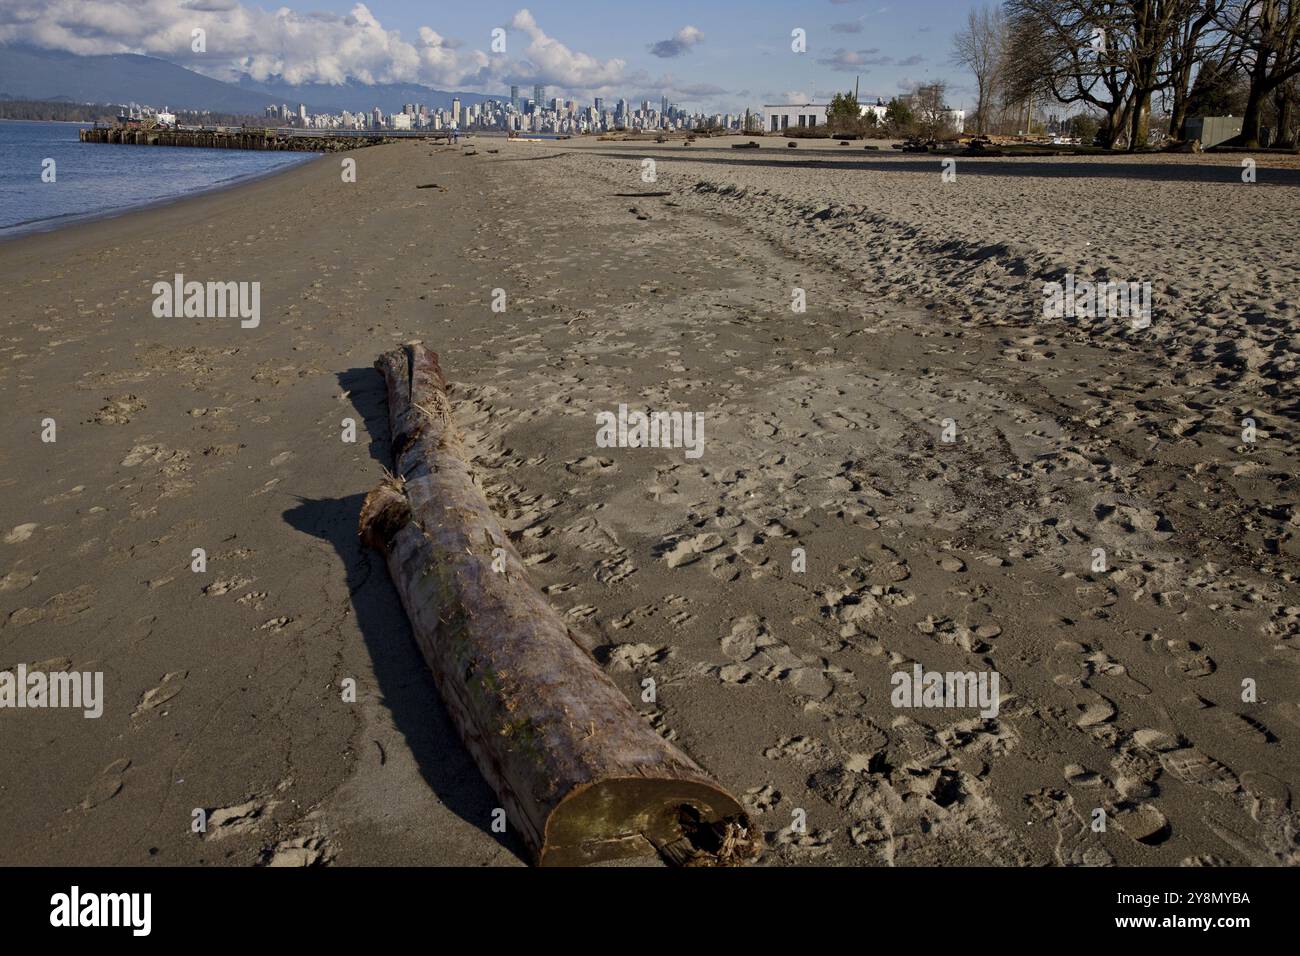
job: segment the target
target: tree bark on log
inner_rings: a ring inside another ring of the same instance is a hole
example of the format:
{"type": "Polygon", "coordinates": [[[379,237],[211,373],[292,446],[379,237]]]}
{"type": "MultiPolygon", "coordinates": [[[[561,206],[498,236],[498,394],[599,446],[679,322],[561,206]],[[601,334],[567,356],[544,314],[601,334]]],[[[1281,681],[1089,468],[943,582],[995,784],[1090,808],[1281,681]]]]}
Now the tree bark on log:
{"type": "Polygon", "coordinates": [[[762,839],[737,800],[696,763],[650,728],[526,576],[525,568],[475,482],[457,429],[436,353],[412,343],[381,355],[375,364],[386,379],[395,471],[366,497],[358,524],[361,540],[383,553],[427,664],[464,743],[539,865],[572,865],[657,852],[670,863],[689,865],[738,864],[759,854],[762,839]]]}

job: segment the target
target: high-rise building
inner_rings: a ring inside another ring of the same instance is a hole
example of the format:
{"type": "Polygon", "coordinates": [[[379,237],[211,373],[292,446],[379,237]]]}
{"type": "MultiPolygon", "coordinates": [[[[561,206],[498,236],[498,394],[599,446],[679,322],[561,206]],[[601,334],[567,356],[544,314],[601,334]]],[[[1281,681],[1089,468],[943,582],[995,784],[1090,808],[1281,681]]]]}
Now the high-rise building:
{"type": "Polygon", "coordinates": [[[451,110],[451,122],[453,127],[459,127],[461,116],[461,103],[459,98],[453,98],[451,110]]]}
{"type": "Polygon", "coordinates": [[[661,109],[661,113],[666,117],[669,113],[669,104],[668,99],[665,94],[662,98],[661,109]]]}
{"type": "Polygon", "coordinates": [[[594,108],[597,113],[602,113],[604,109],[604,102],[603,97],[594,97],[594,108]]]}
{"type": "Polygon", "coordinates": [[[512,85],[510,89],[510,101],[513,108],[517,110],[519,106],[519,89],[518,85],[512,85]]]}
{"type": "Polygon", "coordinates": [[[538,84],[534,86],[534,93],[533,100],[536,108],[544,108],[546,87],[544,85],[538,84]]]}

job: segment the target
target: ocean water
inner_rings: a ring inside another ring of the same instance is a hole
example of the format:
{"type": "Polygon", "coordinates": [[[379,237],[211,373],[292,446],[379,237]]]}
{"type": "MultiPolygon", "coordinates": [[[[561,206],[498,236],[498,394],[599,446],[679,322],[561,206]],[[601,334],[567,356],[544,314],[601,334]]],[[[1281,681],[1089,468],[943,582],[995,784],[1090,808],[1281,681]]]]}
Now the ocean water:
{"type": "Polygon", "coordinates": [[[11,121],[0,121],[0,239],[75,222],[78,217],[94,216],[204,191],[241,179],[260,175],[314,158],[318,154],[96,144],[82,144],[78,138],[79,124],[11,121]],[[41,180],[45,159],[54,159],[54,183],[41,180]]]}

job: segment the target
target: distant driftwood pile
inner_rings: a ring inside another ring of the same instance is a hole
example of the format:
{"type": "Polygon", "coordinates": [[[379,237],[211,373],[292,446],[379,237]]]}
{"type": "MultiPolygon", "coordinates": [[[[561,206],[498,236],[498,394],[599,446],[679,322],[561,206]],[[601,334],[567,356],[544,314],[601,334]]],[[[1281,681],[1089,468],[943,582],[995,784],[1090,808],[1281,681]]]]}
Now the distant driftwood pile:
{"type": "Polygon", "coordinates": [[[386,381],[396,472],[366,497],[360,520],[359,535],[384,554],[421,650],[462,739],[539,864],[571,865],[657,852],[671,862],[690,866],[742,863],[759,852],[758,837],[739,802],[687,756],[652,730],[580,644],[556,611],[530,583],[522,563],[476,484],[452,418],[446,385],[435,354],[416,342],[381,355],[376,364],[386,381]]]}

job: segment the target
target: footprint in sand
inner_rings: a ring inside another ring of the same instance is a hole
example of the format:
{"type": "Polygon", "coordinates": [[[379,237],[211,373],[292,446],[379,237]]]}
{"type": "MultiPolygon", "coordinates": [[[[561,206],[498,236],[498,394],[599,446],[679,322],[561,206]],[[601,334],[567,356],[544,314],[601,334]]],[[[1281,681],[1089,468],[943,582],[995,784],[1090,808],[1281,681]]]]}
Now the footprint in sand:
{"type": "Polygon", "coordinates": [[[640,712],[643,719],[665,740],[674,741],[678,739],[678,733],[668,725],[666,713],[662,710],[640,712]]]}
{"type": "Polygon", "coordinates": [[[1063,866],[1086,866],[1097,867],[1114,865],[1114,859],[1100,842],[1099,838],[1077,808],[1073,796],[1058,790],[1043,789],[1025,796],[1025,802],[1041,821],[1049,823],[1055,832],[1056,844],[1053,851],[1056,862],[1063,866]]]}
{"type": "Polygon", "coordinates": [[[584,457],[566,462],[565,467],[567,471],[573,474],[588,476],[597,474],[604,475],[611,474],[617,470],[617,466],[613,459],[589,456],[584,457]]]}
{"type": "Polygon", "coordinates": [[[1278,778],[1263,771],[1245,771],[1241,780],[1243,790],[1247,796],[1247,808],[1252,818],[1258,822],[1279,820],[1290,811],[1292,804],[1292,795],[1290,785],[1278,778]]]}
{"type": "Polygon", "coordinates": [[[1160,753],[1161,764],[1170,774],[1188,784],[1204,787],[1216,793],[1229,794],[1237,792],[1240,788],[1240,783],[1234,773],[1226,766],[1192,746],[1160,753]]]}
{"type": "Polygon", "coordinates": [[[802,762],[819,763],[829,760],[832,755],[830,748],[818,739],[802,735],[781,738],[777,745],[765,749],[762,753],[765,758],[773,760],[794,759],[802,762]]]}
{"type": "Polygon", "coordinates": [[[1172,834],[1172,829],[1166,817],[1158,808],[1151,804],[1145,803],[1136,805],[1123,805],[1113,810],[1113,819],[1117,827],[1136,842],[1149,846],[1159,845],[1169,839],[1172,834]]]}
{"type": "Polygon", "coordinates": [[[224,595],[233,590],[240,589],[254,582],[255,578],[245,578],[238,576],[218,580],[204,587],[202,593],[208,596],[219,596],[224,595]]]}
{"type": "Polygon", "coordinates": [[[725,583],[737,580],[740,575],[740,570],[737,564],[737,556],[733,554],[716,553],[710,556],[709,571],[713,577],[725,583]]]}
{"type": "MultiPolygon", "coordinates": [[[[946,617],[932,615],[928,615],[924,620],[916,622],[915,627],[921,633],[944,645],[954,645],[969,653],[981,654],[989,651],[989,645],[979,637],[977,631],[963,624],[958,623],[946,617]]],[[[992,636],[1002,633],[999,628],[992,636]]],[[[984,633],[991,633],[986,627],[984,633]]]]}
{"type": "Polygon", "coordinates": [[[144,694],[132,715],[134,719],[155,710],[178,695],[183,688],[183,683],[189,672],[181,671],[166,674],[159,685],[144,694]]]}
{"type": "Polygon", "coordinates": [[[822,662],[806,660],[795,653],[788,645],[774,637],[758,615],[745,615],[734,622],[731,632],[720,640],[723,652],[738,664],[747,664],[765,679],[784,683],[801,695],[822,701],[835,689],[822,662]]]}
{"type": "Polygon", "coordinates": [[[1166,675],[1192,680],[1211,675],[1217,668],[1216,662],[1206,654],[1200,652],[1200,647],[1192,642],[1170,641],[1166,643],[1169,650],[1176,655],[1176,661],[1166,667],[1166,675]]]}
{"type": "Polygon", "coordinates": [[[744,793],[741,798],[742,803],[751,814],[756,816],[770,811],[781,802],[782,794],[770,785],[759,787],[751,788],[744,793]]]}
{"type": "Polygon", "coordinates": [[[1265,725],[1255,717],[1228,710],[1216,710],[1217,718],[1220,725],[1242,741],[1258,744],[1273,744],[1278,742],[1278,737],[1265,725]]]}
{"type": "Polygon", "coordinates": [[[244,803],[228,807],[212,809],[207,814],[207,828],[202,838],[208,841],[217,841],[253,830],[267,817],[277,804],[274,802],[255,798],[244,803]]]}
{"type": "Polygon", "coordinates": [[[602,584],[613,584],[624,580],[637,571],[637,567],[627,557],[613,557],[600,561],[594,574],[595,579],[602,584]]]}
{"type": "Polygon", "coordinates": [[[1075,706],[1079,713],[1075,720],[1075,726],[1086,729],[1103,724],[1113,719],[1117,712],[1115,705],[1109,699],[1094,691],[1085,690],[1077,693],[1075,706]]]}
{"type": "Polygon", "coordinates": [[[135,414],[146,408],[146,403],[133,394],[123,394],[112,396],[106,396],[104,400],[108,403],[92,416],[91,423],[106,425],[129,424],[135,414]]]}
{"type": "Polygon", "coordinates": [[[671,649],[667,646],[656,647],[643,643],[617,644],[608,653],[608,663],[614,670],[631,671],[649,667],[661,663],[671,656],[671,649]]]}
{"type": "Polygon", "coordinates": [[[3,540],[7,544],[17,544],[29,540],[38,527],[37,523],[24,523],[16,526],[6,534],[3,540]]]}
{"type": "Polygon", "coordinates": [[[40,572],[32,572],[16,569],[0,578],[0,592],[19,591],[26,589],[38,578],[40,572]]]}
{"type": "Polygon", "coordinates": [[[564,615],[571,620],[580,621],[590,618],[597,613],[597,607],[590,605],[584,604],[571,607],[564,615]]]}
{"type": "Polygon", "coordinates": [[[777,850],[786,849],[798,856],[819,857],[830,852],[834,832],[826,830],[796,830],[792,824],[778,831],[769,831],[766,835],[769,846],[777,850]]]}
{"type": "Polygon", "coordinates": [[[1052,680],[1058,686],[1069,689],[1076,700],[1076,706],[1081,712],[1075,721],[1077,726],[1085,728],[1108,722],[1116,715],[1117,709],[1111,697],[1095,688],[1104,689],[1109,694],[1133,697],[1144,697],[1150,694],[1150,689],[1144,684],[1129,677],[1125,667],[1103,652],[1093,651],[1085,645],[1070,641],[1060,641],[1056,645],[1049,660],[1050,666],[1059,672],[1052,680]]]}
{"type": "Polygon", "coordinates": [[[676,540],[670,549],[666,548],[659,553],[664,554],[667,565],[671,568],[681,567],[699,560],[702,555],[722,547],[725,542],[721,535],[710,532],[676,540]]]}
{"type": "Polygon", "coordinates": [[[265,866],[273,868],[285,868],[327,865],[333,858],[333,852],[324,838],[317,836],[299,838],[281,842],[272,849],[264,853],[265,866]]]}
{"type": "Polygon", "coordinates": [[[128,758],[121,758],[110,763],[93,782],[88,792],[79,805],[82,810],[89,810],[110,800],[120,792],[124,785],[123,775],[132,764],[128,758]]]}
{"type": "Polygon", "coordinates": [[[1107,781],[1101,774],[1089,770],[1080,764],[1068,764],[1063,769],[1063,775],[1068,785],[1081,788],[1093,788],[1107,786],[1107,781]]]}
{"type": "Polygon", "coordinates": [[[20,607],[9,615],[8,624],[16,626],[28,625],[40,621],[57,624],[67,624],[75,621],[93,608],[93,600],[98,590],[90,584],[83,584],[71,590],[54,595],[38,607],[20,607]]]}

